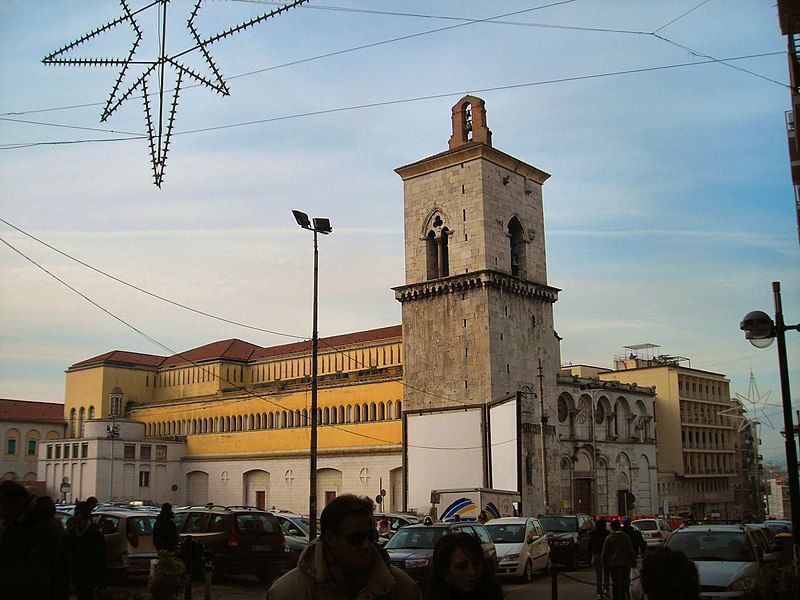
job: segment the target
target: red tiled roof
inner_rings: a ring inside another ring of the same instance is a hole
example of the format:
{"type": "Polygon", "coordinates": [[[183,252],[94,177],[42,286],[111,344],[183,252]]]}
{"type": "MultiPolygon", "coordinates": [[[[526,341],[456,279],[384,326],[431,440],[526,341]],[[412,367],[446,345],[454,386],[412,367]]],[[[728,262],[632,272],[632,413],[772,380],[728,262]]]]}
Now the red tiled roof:
{"type": "Polygon", "coordinates": [[[4,399],[0,399],[0,421],[17,421],[38,422],[55,424],[64,423],[64,405],[60,403],[54,403],[4,399]]]}
{"type": "MultiPolygon", "coordinates": [[[[321,350],[361,343],[375,341],[402,336],[402,325],[396,325],[370,330],[344,334],[322,338],[319,341],[321,350]]],[[[276,357],[277,356],[311,351],[311,341],[303,341],[283,345],[261,348],[251,356],[251,360],[276,357]]]]}
{"type": "Polygon", "coordinates": [[[200,347],[185,351],[167,358],[160,366],[166,367],[193,362],[198,362],[216,359],[239,361],[247,361],[254,352],[261,349],[258,345],[237,339],[228,339],[204,345],[200,347]]]}
{"type": "MultiPolygon", "coordinates": [[[[115,350],[74,364],[68,370],[103,365],[137,366],[144,367],[161,368],[213,360],[249,361],[311,351],[311,341],[304,341],[269,347],[263,347],[238,339],[228,339],[211,343],[167,357],[133,352],[115,350]]],[[[402,325],[395,325],[376,329],[320,338],[320,349],[322,350],[398,337],[402,337],[402,325]]]]}
{"type": "Polygon", "coordinates": [[[116,350],[73,364],[69,370],[80,368],[105,364],[115,364],[123,366],[134,366],[157,367],[162,364],[167,357],[141,353],[116,350]]]}

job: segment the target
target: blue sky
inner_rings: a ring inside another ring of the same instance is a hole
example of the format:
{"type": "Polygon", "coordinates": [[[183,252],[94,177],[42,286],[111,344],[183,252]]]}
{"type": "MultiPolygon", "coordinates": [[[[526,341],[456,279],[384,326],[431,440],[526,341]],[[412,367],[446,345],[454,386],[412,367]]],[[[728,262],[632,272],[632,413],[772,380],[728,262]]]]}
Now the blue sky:
{"type": "MultiPolygon", "coordinates": [[[[0,121],[0,217],[97,267],[177,301],[258,327],[302,336],[310,334],[310,239],[292,221],[291,208],[331,218],[335,232],[321,243],[321,334],[327,335],[400,323],[400,308],[389,287],[403,283],[402,185],[392,169],[446,149],[452,104],[467,91],[485,98],[495,146],[552,174],[544,189],[549,282],[563,291],[555,308],[556,327],[562,338],[562,362],[607,365],[625,344],[658,343],[666,353],[691,357],[694,367],[726,373],[735,392],[746,393],[751,365],[762,392],[772,389],[770,403],[780,400],[775,348],[758,351],[744,341],[737,323],[753,308],[772,312],[771,280],[782,280],[787,322],[800,321],[798,244],[784,122],[789,96],[787,81],[785,50],[772,0],[639,2],[576,0],[530,11],[550,3],[521,1],[415,2],[332,0],[312,2],[212,46],[211,52],[224,78],[261,70],[256,74],[229,79],[229,98],[198,87],[182,90],[163,188],[153,186],[146,143],[141,140],[48,145],[9,149],[7,145],[109,138],[119,135],[54,126],[63,125],[139,133],[145,130],[141,100],[130,99],[104,124],[99,118],[116,76],[116,69],[43,66],[41,58],[121,13],[117,2],[8,1],[0,3],[0,117],[48,124],[0,121]],[[720,62],[618,75],[610,73],[777,52],[724,65],[720,62]],[[437,95],[442,97],[307,116],[295,115],[437,95]],[[401,37],[406,39],[287,66],[280,65],[401,37]],[[190,134],[193,129],[279,118],[268,122],[190,134]],[[483,19],[520,11],[495,23],[439,18],[483,19]]],[[[63,398],[64,370],[74,362],[113,349],[164,352],[2,246],[0,250],[0,397],[58,401],[63,398]]],[[[267,346],[291,340],[211,321],[167,306],[89,271],[0,224],[1,237],[109,310],[176,351],[234,336],[267,346]]],[[[273,7],[253,2],[207,1],[197,23],[209,35],[273,7]]],[[[122,27],[75,50],[78,56],[113,56],[125,54],[133,37],[122,27]]],[[[766,428],[764,455],[781,454],[781,438],[766,428]]],[[[800,339],[789,332],[789,363],[800,364],[800,339]]],[[[185,16],[192,2],[172,0],[170,15],[185,16]]],[[[169,21],[176,45],[186,42],[177,21],[169,21]]],[[[793,398],[800,397],[800,375],[794,368],[793,398]]],[[[775,406],[766,408],[774,424],[780,420],[775,406]]]]}

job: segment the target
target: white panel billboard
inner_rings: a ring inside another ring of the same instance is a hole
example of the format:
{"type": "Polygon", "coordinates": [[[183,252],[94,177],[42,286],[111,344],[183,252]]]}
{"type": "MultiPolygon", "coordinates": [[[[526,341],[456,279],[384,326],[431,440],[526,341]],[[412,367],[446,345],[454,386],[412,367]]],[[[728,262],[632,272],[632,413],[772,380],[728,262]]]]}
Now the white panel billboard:
{"type": "Polygon", "coordinates": [[[464,409],[414,413],[406,413],[407,423],[406,441],[408,485],[408,509],[427,514],[430,508],[430,491],[435,490],[457,488],[474,488],[483,487],[484,457],[484,444],[482,428],[482,407],[464,409]]]}
{"type": "Polygon", "coordinates": [[[490,452],[491,478],[491,487],[497,489],[519,491],[518,485],[517,402],[514,398],[507,401],[489,407],[489,424],[491,448],[490,452]]]}

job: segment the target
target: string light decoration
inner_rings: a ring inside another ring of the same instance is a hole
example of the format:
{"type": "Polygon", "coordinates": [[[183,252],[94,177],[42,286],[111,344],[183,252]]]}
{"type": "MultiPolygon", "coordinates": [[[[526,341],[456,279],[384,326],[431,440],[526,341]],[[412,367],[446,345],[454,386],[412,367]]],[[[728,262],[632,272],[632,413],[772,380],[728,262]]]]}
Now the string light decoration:
{"type": "Polygon", "coordinates": [[[154,0],[132,11],[130,0],[119,0],[123,12],[119,17],[93,30],[43,58],[42,62],[47,65],[111,67],[120,67],[119,72],[101,115],[101,122],[107,121],[124,102],[139,92],[143,99],[145,119],[155,186],[161,187],[181,88],[185,81],[189,80],[224,96],[231,94],[210,52],[210,46],[217,42],[307,2],[309,0],[296,0],[208,37],[203,38],[194,24],[204,0],[196,0],[186,23],[191,42],[190,46],[171,53],[167,49],[167,10],[170,0],[154,0]],[[68,56],[76,48],[116,28],[128,24],[135,37],[126,56],[119,58],[88,58],[68,56]],[[142,50],[143,32],[139,22],[144,14],[154,9],[159,10],[158,58],[141,59],[142,50]],[[184,58],[198,51],[202,58],[202,62],[209,72],[205,76],[189,66],[184,58]],[[174,79],[167,83],[167,71],[174,71],[174,79]],[[151,101],[151,96],[157,98],[156,102],[151,101]]]}

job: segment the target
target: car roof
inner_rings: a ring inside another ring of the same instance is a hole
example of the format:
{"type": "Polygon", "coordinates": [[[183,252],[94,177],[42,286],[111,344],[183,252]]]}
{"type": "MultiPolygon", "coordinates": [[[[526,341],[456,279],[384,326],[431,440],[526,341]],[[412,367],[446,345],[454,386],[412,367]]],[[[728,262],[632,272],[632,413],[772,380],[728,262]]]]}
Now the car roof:
{"type": "Polygon", "coordinates": [[[483,525],[489,525],[516,524],[520,524],[527,523],[527,521],[535,517],[500,517],[498,518],[492,519],[483,525]]]}
{"type": "Polygon", "coordinates": [[[750,529],[750,527],[743,524],[736,525],[734,524],[723,524],[707,523],[705,524],[701,524],[685,525],[678,529],[675,533],[690,531],[708,531],[731,532],[743,532],[750,529]]]}

